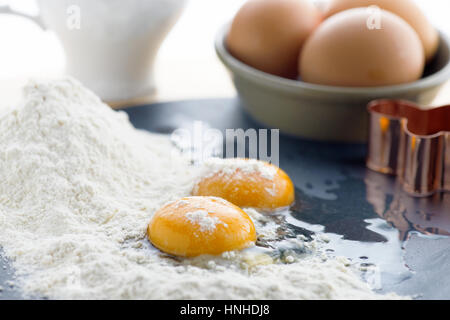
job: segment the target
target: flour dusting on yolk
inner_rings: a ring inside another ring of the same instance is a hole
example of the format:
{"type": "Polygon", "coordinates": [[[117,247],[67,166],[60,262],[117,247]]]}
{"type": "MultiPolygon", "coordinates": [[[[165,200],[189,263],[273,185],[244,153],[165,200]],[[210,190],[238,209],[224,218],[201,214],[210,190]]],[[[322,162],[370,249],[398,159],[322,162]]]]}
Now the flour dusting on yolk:
{"type": "Polygon", "coordinates": [[[213,197],[186,197],[166,205],[155,213],[148,227],[148,236],[153,245],[160,250],[170,254],[186,257],[192,257],[204,254],[217,255],[227,251],[240,250],[254,245],[256,240],[256,233],[254,225],[249,216],[240,208],[225,200],[213,197]]]}
{"type": "Polygon", "coordinates": [[[204,163],[207,172],[194,188],[192,192],[194,196],[216,196],[227,200],[240,207],[249,207],[270,210],[288,206],[292,204],[294,200],[294,187],[292,181],[286,173],[277,167],[271,164],[262,161],[250,159],[221,159],[213,158],[204,163]]]}

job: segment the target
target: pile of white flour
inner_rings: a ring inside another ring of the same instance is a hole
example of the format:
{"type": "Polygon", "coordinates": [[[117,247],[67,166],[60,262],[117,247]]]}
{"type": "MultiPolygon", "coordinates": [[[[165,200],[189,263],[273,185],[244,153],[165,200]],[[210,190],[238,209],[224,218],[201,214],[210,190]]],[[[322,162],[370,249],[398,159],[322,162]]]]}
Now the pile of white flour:
{"type": "Polygon", "coordinates": [[[11,260],[17,272],[19,285],[26,295],[73,299],[177,299],[184,298],[207,299],[331,299],[386,298],[375,294],[351,270],[338,260],[323,261],[312,256],[299,259],[290,264],[259,265],[251,269],[222,263],[223,258],[209,258],[208,268],[168,258],[150,245],[146,239],[146,227],[153,213],[164,204],[190,194],[197,172],[183,157],[175,157],[169,138],[139,131],[133,128],[124,113],[113,111],[73,79],[50,82],[32,82],[25,89],[24,104],[4,115],[0,119],[0,245],[11,260]]]}

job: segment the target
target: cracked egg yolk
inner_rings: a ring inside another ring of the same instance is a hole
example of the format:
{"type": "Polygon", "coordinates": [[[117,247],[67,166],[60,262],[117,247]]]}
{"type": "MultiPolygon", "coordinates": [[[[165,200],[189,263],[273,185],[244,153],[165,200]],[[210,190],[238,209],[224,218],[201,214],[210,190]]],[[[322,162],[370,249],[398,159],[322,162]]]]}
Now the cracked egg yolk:
{"type": "Polygon", "coordinates": [[[148,238],[154,246],[162,251],[176,256],[191,257],[207,254],[217,255],[227,251],[240,250],[255,245],[256,235],[254,224],[248,215],[238,207],[223,199],[212,197],[187,197],[168,204],[157,211],[152,218],[148,226],[148,238]]]}
{"type": "MultiPolygon", "coordinates": [[[[213,196],[223,198],[240,207],[249,207],[266,210],[271,210],[291,205],[294,201],[294,186],[288,175],[281,169],[271,164],[265,162],[259,161],[259,165],[263,166],[264,172],[256,170],[247,170],[238,168],[231,172],[219,171],[203,178],[196,185],[193,190],[193,196],[213,196]]],[[[242,159],[239,161],[250,161],[242,159]]]]}

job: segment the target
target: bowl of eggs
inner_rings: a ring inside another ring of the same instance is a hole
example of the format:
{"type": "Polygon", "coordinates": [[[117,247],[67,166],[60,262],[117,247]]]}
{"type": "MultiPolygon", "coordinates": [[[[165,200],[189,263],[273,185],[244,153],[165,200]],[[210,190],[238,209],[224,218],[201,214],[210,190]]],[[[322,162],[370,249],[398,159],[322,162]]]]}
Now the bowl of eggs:
{"type": "Polygon", "coordinates": [[[368,120],[367,104],[373,99],[407,99],[422,105],[430,104],[443,84],[450,78],[450,42],[446,36],[435,29],[413,0],[333,0],[322,10],[307,0],[248,0],[238,12],[231,24],[225,26],[218,34],[215,45],[218,56],[230,72],[245,110],[257,121],[271,128],[278,128],[286,134],[313,140],[352,142],[367,142],[368,120]]]}

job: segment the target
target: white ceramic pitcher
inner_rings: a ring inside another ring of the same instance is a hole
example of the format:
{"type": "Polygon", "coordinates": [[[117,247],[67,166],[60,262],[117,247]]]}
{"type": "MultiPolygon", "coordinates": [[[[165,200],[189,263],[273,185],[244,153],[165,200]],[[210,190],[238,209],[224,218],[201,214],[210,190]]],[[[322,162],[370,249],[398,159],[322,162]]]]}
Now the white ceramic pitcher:
{"type": "Polygon", "coordinates": [[[155,89],[153,77],[153,66],[158,51],[164,39],[179,17],[187,0],[37,0],[40,10],[40,16],[30,16],[12,10],[8,7],[0,7],[0,12],[20,15],[32,19],[44,29],[48,29],[54,31],[62,43],[66,54],[66,70],[69,75],[73,76],[95,92],[105,101],[116,102],[137,98],[148,95],[155,89]]]}

